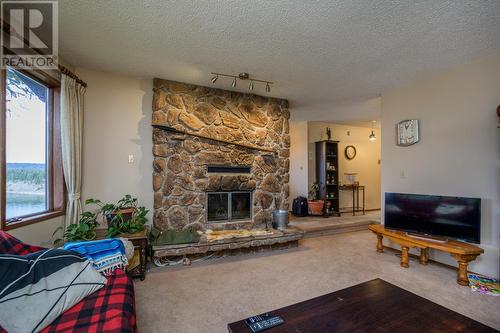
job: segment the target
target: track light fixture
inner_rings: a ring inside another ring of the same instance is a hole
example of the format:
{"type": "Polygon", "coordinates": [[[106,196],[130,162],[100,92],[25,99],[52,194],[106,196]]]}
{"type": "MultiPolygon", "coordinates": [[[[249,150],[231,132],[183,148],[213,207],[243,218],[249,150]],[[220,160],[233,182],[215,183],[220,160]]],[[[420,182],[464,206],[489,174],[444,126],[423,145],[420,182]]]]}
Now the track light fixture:
{"type": "Polygon", "coordinates": [[[250,80],[249,89],[249,90],[253,91],[254,87],[254,82],[266,83],[265,90],[268,94],[271,90],[271,89],[270,85],[274,83],[273,82],[251,78],[249,74],[245,72],[239,73],[238,75],[234,75],[212,72],[210,73],[215,76],[211,77],[211,82],[214,83],[218,80],[219,76],[233,78],[233,79],[231,84],[234,89],[237,85],[237,80],[250,80]]]}

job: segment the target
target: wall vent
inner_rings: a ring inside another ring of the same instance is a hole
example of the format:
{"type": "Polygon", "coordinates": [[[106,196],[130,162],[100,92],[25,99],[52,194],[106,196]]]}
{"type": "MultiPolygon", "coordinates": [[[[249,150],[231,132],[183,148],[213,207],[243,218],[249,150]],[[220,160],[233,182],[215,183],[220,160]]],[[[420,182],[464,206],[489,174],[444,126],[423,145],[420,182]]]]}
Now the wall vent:
{"type": "Polygon", "coordinates": [[[214,165],[209,165],[208,168],[208,173],[225,173],[246,174],[250,174],[251,172],[251,166],[234,166],[214,165]]]}

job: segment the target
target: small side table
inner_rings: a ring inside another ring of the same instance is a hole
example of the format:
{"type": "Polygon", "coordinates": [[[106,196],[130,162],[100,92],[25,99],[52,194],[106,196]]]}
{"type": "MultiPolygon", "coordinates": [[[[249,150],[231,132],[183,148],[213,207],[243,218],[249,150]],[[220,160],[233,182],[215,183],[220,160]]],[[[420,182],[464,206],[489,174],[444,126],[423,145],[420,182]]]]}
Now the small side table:
{"type": "Polygon", "coordinates": [[[339,188],[340,191],[352,191],[352,201],[353,205],[352,208],[352,212],[353,216],[355,216],[357,212],[362,212],[364,216],[365,214],[365,186],[361,185],[347,184],[349,185],[341,185],[339,188]],[[360,200],[359,195],[360,189],[362,192],[362,210],[360,207],[360,200]]]}
{"type": "MultiPolygon", "coordinates": [[[[140,264],[128,271],[133,278],[139,277],[143,281],[146,275],[147,254],[148,242],[148,230],[146,226],[142,231],[136,233],[130,234],[119,234],[113,237],[120,238],[124,238],[129,240],[134,246],[134,251],[139,251],[140,264]]],[[[102,239],[106,238],[107,229],[96,229],[96,239],[102,239]]]]}

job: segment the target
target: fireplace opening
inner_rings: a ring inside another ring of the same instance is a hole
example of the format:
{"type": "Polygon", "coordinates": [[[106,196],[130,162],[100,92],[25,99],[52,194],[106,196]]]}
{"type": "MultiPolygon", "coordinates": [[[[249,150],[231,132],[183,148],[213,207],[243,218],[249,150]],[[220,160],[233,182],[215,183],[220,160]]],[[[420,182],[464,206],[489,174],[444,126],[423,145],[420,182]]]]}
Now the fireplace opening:
{"type": "Polygon", "coordinates": [[[207,203],[206,208],[207,222],[226,222],[246,220],[252,220],[252,192],[242,191],[236,191],[234,192],[207,192],[207,203]]]}

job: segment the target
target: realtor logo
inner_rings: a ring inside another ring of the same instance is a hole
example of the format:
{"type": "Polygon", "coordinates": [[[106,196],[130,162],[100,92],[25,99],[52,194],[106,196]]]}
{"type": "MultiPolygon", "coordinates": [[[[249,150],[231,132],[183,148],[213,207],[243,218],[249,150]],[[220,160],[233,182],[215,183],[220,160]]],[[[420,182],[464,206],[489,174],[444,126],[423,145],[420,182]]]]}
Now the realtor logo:
{"type": "Polygon", "coordinates": [[[57,69],[58,35],[58,8],[57,0],[47,1],[21,1],[2,1],[1,6],[1,19],[2,23],[1,44],[1,68],[11,67],[23,69],[57,69]]]}

